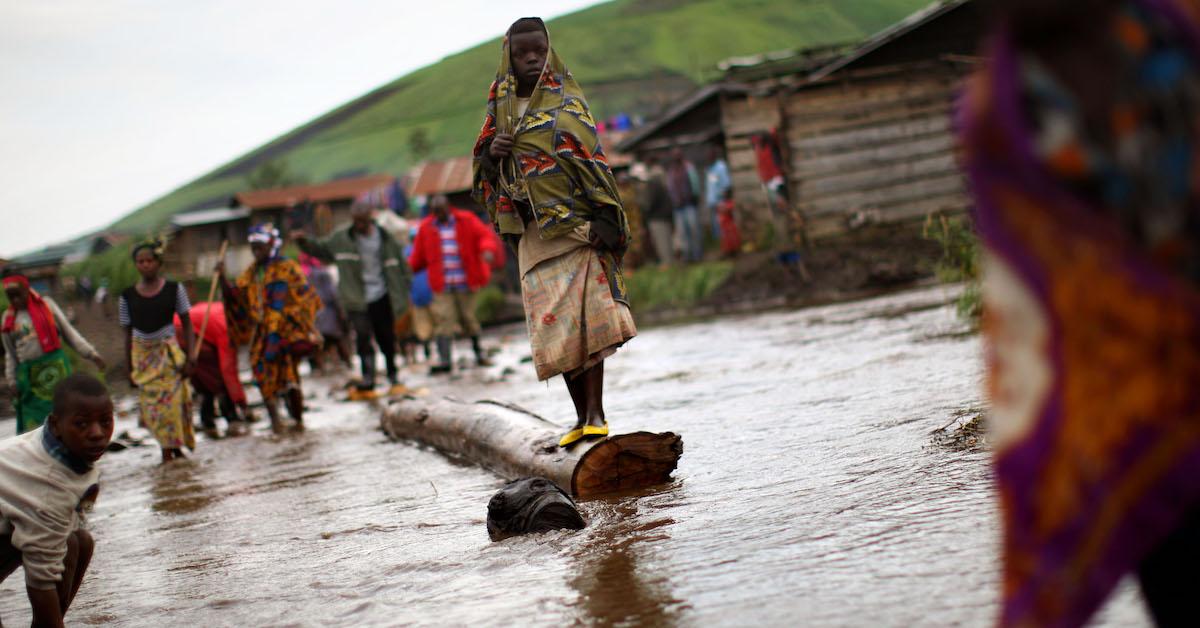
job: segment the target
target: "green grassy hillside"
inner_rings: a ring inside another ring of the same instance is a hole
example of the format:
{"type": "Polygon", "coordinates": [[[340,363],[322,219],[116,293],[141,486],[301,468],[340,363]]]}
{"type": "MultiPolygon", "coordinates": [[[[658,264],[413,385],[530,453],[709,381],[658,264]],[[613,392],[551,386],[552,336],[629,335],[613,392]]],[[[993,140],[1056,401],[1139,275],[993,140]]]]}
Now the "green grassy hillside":
{"type": "MultiPolygon", "coordinates": [[[[598,118],[624,112],[651,114],[688,89],[716,76],[715,63],[730,56],[859,40],[926,4],[928,0],[615,0],[550,21],[551,41],[580,81],[598,118]]],[[[414,131],[426,135],[432,159],[467,154],[482,121],[486,90],[498,65],[499,39],[448,57],[387,84],[300,127],[133,212],[113,225],[117,231],[140,232],[158,228],[177,212],[207,204],[246,188],[245,176],[267,160],[285,159],[290,172],[315,183],[349,172],[402,172],[421,160],[409,149],[414,131]]]]}

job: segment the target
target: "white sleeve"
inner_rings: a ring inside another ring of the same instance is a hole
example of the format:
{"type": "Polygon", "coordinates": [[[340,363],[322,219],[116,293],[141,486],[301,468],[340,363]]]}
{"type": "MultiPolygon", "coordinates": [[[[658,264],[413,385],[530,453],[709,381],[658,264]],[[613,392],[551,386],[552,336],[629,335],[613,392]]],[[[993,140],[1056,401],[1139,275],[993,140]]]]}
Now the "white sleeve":
{"type": "Polygon", "coordinates": [[[47,304],[51,310],[60,333],[61,337],[74,349],[85,358],[92,358],[96,356],[97,352],[93,347],[71,323],[63,313],[57,304],[51,298],[44,298],[47,304]]]}
{"type": "Polygon", "coordinates": [[[180,315],[181,319],[187,316],[191,308],[191,305],[185,289],[182,283],[177,283],[176,306],[176,312],[180,315]]]}
{"type": "Polygon", "coordinates": [[[131,327],[131,320],[128,303],[124,295],[121,295],[118,299],[118,321],[120,326],[126,328],[131,327]]]}
{"type": "Polygon", "coordinates": [[[5,360],[5,375],[10,386],[15,392],[16,386],[16,370],[18,362],[15,345],[12,340],[11,334],[5,333],[0,335],[6,353],[5,360]]]}

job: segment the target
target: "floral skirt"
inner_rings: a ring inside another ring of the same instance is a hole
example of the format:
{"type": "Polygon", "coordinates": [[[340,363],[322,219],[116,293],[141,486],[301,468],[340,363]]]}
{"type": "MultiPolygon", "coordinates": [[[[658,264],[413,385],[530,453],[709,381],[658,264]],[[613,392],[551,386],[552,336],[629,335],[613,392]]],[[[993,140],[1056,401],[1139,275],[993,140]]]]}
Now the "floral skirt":
{"type": "Polygon", "coordinates": [[[539,380],[546,380],[559,374],[575,377],[611,355],[624,343],[636,336],[637,331],[628,305],[613,299],[606,274],[594,249],[584,246],[538,264],[526,272],[522,280],[522,291],[534,363],[539,380]]]}
{"type": "Polygon", "coordinates": [[[142,422],[154,435],[162,449],[195,448],[195,438],[191,415],[191,389],[182,372],[186,358],[174,337],[159,341],[143,341],[134,339],[132,345],[132,377],[139,390],[139,405],[142,422]]]}

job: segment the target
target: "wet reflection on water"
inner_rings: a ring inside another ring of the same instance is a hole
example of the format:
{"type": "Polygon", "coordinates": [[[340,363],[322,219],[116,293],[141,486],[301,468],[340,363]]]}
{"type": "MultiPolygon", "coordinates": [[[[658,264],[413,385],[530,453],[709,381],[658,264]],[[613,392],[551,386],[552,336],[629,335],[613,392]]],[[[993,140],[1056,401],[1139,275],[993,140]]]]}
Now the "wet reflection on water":
{"type": "MultiPolygon", "coordinates": [[[[689,625],[930,626],[991,624],[996,614],[998,528],[987,454],[945,451],[931,445],[930,434],[960,409],[980,405],[979,339],[963,334],[944,291],[935,288],[864,302],[645,330],[606,365],[608,418],[618,431],[676,431],[686,447],[674,483],[648,492],[580,503],[589,528],[489,541],[484,524],[487,500],[504,482],[491,473],[416,446],[389,442],[378,430],[378,406],[340,402],[329,391],[333,382],[310,381],[306,432],[274,435],[260,422],[250,437],[201,442],[189,461],[161,468],[154,447],[129,449],[101,460],[103,490],[89,522],[98,544],[91,571],[68,619],[73,623],[159,627],[166,617],[210,625],[689,625]]],[[[513,333],[490,372],[469,372],[452,383],[458,398],[502,398],[566,426],[575,414],[561,382],[536,383],[523,334],[513,333]],[[492,383],[507,367],[514,373],[492,383]]],[[[1128,582],[1098,618],[1098,625],[1147,625],[1136,591],[1128,582]]],[[[0,585],[0,615],[8,626],[29,622],[23,582],[16,576],[0,585]]],[[[407,384],[438,387],[422,375],[410,375],[407,384]]],[[[11,433],[12,421],[1,421],[0,432],[11,433]]]]}
{"type": "Polygon", "coordinates": [[[641,524],[637,523],[636,508],[628,501],[619,501],[605,505],[615,523],[598,529],[587,546],[576,554],[569,585],[579,593],[579,606],[584,623],[627,625],[673,625],[677,622],[682,601],[672,597],[670,581],[654,569],[640,566],[651,542],[669,538],[669,528],[675,522],[667,517],[641,524]]]}

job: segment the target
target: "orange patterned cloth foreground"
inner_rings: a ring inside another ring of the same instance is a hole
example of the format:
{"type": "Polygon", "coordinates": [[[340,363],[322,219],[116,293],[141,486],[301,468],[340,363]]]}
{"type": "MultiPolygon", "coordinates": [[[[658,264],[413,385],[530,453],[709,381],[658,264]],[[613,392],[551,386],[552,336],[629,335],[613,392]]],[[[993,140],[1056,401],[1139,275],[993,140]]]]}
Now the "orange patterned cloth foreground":
{"type": "MultiPolygon", "coordinates": [[[[1143,163],[1130,166],[1096,148],[1088,137],[1063,135],[1075,122],[1076,112],[1055,107],[1066,99],[1040,99],[1029,61],[1002,32],[985,72],[970,87],[962,121],[965,155],[976,203],[975,222],[986,246],[984,290],[986,339],[997,481],[1004,528],[1002,626],[1079,626],[1086,622],[1125,574],[1134,569],[1200,501],[1200,292],[1197,281],[1130,224],[1176,211],[1195,213],[1200,197],[1200,168],[1189,168],[1177,199],[1143,198],[1127,190],[1165,190],[1174,168],[1154,166],[1156,156],[1200,164],[1194,129],[1154,126],[1165,117],[1147,115],[1136,121],[1151,150],[1157,137],[1165,138],[1161,154],[1147,150],[1143,163]],[[1088,156],[1085,169],[1065,168],[1061,156],[1075,141],[1075,153],[1088,156]]],[[[1128,3],[1131,16],[1157,15],[1146,24],[1173,24],[1166,41],[1195,41],[1196,28],[1163,0],[1128,3]]],[[[1172,55],[1175,77],[1194,82],[1198,47],[1163,45],[1172,55]]],[[[1154,100],[1194,92],[1167,88],[1140,102],[1153,112],[1154,100]]],[[[1195,236],[1182,227],[1162,242],[1195,242],[1195,236]]],[[[1130,74],[1151,66],[1130,55],[1130,74]]],[[[1118,93],[1146,96],[1132,87],[1118,93]]],[[[1124,13],[1118,25],[1130,27],[1124,13]]]]}

